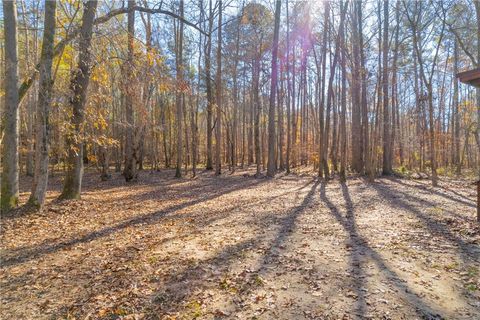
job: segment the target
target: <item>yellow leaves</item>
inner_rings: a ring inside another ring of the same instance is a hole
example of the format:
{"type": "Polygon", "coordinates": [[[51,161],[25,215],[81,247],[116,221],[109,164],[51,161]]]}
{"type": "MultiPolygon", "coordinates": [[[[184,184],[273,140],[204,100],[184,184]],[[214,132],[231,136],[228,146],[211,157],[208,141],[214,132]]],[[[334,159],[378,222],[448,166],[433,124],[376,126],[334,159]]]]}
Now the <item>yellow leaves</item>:
{"type": "Polygon", "coordinates": [[[76,67],[76,51],[74,47],[70,44],[65,46],[65,47],[61,55],[54,58],[53,65],[53,69],[55,73],[55,80],[54,84],[56,92],[65,92],[69,91],[69,87],[72,68],[76,67]]]}
{"type": "Polygon", "coordinates": [[[245,25],[250,24],[255,26],[260,25],[268,24],[272,19],[272,14],[264,5],[257,3],[251,3],[246,5],[243,10],[241,19],[241,23],[245,25]]]}
{"type": "Polygon", "coordinates": [[[95,154],[87,154],[87,158],[89,162],[97,163],[95,162],[97,162],[97,158],[95,154]]]}
{"type": "Polygon", "coordinates": [[[95,129],[99,130],[106,129],[107,127],[107,123],[103,117],[100,117],[96,120],[98,121],[93,122],[93,125],[95,129]]]}
{"type": "Polygon", "coordinates": [[[119,141],[105,135],[101,135],[99,136],[92,136],[91,138],[91,142],[99,146],[104,147],[119,146],[119,141]]]}
{"type": "Polygon", "coordinates": [[[77,7],[79,4],[78,0],[60,0],[60,1],[62,4],[74,7],[77,7]]]}
{"type": "Polygon", "coordinates": [[[110,83],[109,74],[107,70],[107,66],[104,64],[99,64],[92,70],[91,79],[92,81],[96,82],[97,85],[102,86],[106,86],[110,83]]]}
{"type": "Polygon", "coordinates": [[[169,89],[169,87],[166,82],[162,82],[158,84],[158,89],[160,93],[164,93],[168,91],[169,89]]]}

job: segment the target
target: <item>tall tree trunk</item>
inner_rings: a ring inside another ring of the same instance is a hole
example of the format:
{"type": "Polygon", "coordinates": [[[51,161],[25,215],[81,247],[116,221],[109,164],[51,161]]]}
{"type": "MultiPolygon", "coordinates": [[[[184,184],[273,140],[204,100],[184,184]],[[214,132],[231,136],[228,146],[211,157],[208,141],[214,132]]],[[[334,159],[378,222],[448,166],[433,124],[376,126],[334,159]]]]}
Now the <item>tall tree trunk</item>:
{"type": "Polygon", "coordinates": [[[327,153],[329,146],[330,115],[332,101],[334,92],[333,85],[334,76],[339,54],[340,46],[340,37],[343,32],[345,16],[347,5],[342,6],[340,23],[338,36],[336,38],[336,42],[334,54],[333,61],[331,65],[328,83],[326,105],[326,109],[325,130],[322,135],[322,142],[321,167],[323,164],[323,168],[325,179],[329,179],[329,169],[327,159],[327,153]]]}
{"type": "Polygon", "coordinates": [[[374,180],[373,169],[373,165],[371,159],[370,147],[369,130],[368,105],[367,98],[367,73],[364,48],[363,27],[362,1],[355,1],[358,20],[358,33],[360,57],[360,77],[361,85],[360,83],[361,95],[361,116],[362,122],[361,126],[363,143],[362,147],[363,155],[363,161],[366,173],[370,181],[374,180]]]}
{"type": "Polygon", "coordinates": [[[215,160],[215,167],[216,165],[215,174],[217,175],[221,175],[221,147],[222,143],[221,136],[221,130],[222,108],[222,62],[222,54],[221,50],[222,46],[222,0],[219,0],[218,30],[217,37],[217,61],[216,84],[216,122],[215,127],[216,131],[215,160]]]}
{"type": "Polygon", "coordinates": [[[431,82],[427,84],[428,95],[429,113],[429,128],[430,152],[430,156],[432,176],[432,186],[437,186],[438,182],[437,173],[436,153],[435,138],[434,132],[435,132],[434,116],[433,97],[433,91],[431,82]]]}
{"type": "Polygon", "coordinates": [[[279,163],[279,171],[285,171],[284,150],[284,109],[283,105],[284,93],[284,81],[280,80],[281,84],[278,90],[277,95],[278,96],[277,100],[278,114],[279,114],[278,119],[279,132],[278,143],[278,148],[277,155],[279,163]]]}
{"type": "Polygon", "coordinates": [[[48,180],[49,148],[49,133],[50,129],[49,118],[51,103],[53,83],[52,78],[52,66],[54,51],[54,40],[56,21],[56,1],[46,1],[45,6],[44,30],[41,57],[43,62],[40,66],[40,80],[38,96],[38,101],[36,113],[36,133],[35,156],[35,169],[31,195],[28,202],[33,206],[40,209],[44,203],[48,180]]]}
{"type": "MultiPolygon", "coordinates": [[[[340,171],[339,173],[341,182],[346,180],[346,173],[347,151],[347,141],[346,118],[346,83],[347,79],[346,68],[346,58],[345,35],[345,31],[341,30],[344,31],[340,34],[341,64],[341,99],[340,106],[341,104],[340,127],[340,153],[341,157],[340,162],[340,171]]],[[[347,3],[343,5],[348,7],[347,3]]]]}
{"type": "Polygon", "coordinates": [[[382,173],[385,175],[390,175],[392,172],[391,127],[390,112],[389,100],[388,77],[388,46],[389,38],[388,40],[389,17],[389,0],[384,0],[383,7],[384,12],[383,21],[384,26],[383,29],[383,46],[382,50],[383,60],[383,74],[382,78],[383,98],[383,158],[382,173]]]}
{"type": "Polygon", "coordinates": [[[354,1],[354,7],[352,21],[352,31],[353,45],[352,43],[354,73],[352,76],[352,87],[351,91],[352,99],[352,115],[351,136],[352,146],[351,150],[352,154],[352,168],[355,172],[360,173],[363,171],[364,166],[363,157],[362,120],[361,113],[362,109],[361,106],[360,83],[361,72],[360,67],[360,46],[359,25],[361,24],[358,6],[361,6],[361,2],[354,1]]]}
{"type": "Polygon", "coordinates": [[[213,103],[213,95],[211,81],[211,53],[212,43],[213,17],[212,0],[209,0],[209,7],[208,30],[209,35],[206,40],[205,55],[205,77],[207,101],[207,155],[206,170],[213,170],[212,141],[212,133],[213,103]]]}
{"type": "Polygon", "coordinates": [[[456,174],[461,174],[460,151],[460,127],[459,104],[458,79],[455,77],[458,72],[458,43],[455,39],[454,50],[454,68],[453,83],[454,87],[453,92],[453,113],[452,115],[453,119],[452,123],[453,125],[453,151],[453,155],[452,160],[454,167],[455,165],[456,174]]]}
{"type": "Polygon", "coordinates": [[[253,89],[253,96],[254,101],[253,105],[254,111],[254,144],[255,152],[256,172],[256,176],[260,175],[261,171],[261,165],[262,161],[261,159],[260,136],[260,114],[261,108],[260,104],[259,91],[260,63],[260,58],[256,57],[254,60],[253,89]]]}
{"type": "Polygon", "coordinates": [[[398,105],[398,94],[397,71],[397,66],[399,46],[399,35],[400,17],[399,6],[400,2],[397,0],[395,8],[395,19],[396,25],[394,39],[394,53],[391,71],[392,72],[391,97],[391,115],[390,148],[390,164],[392,167],[395,157],[395,151],[396,126],[396,121],[398,105]]]}
{"type": "Polygon", "coordinates": [[[297,109],[296,111],[297,105],[295,101],[296,97],[296,50],[295,41],[292,47],[292,78],[291,82],[292,90],[292,97],[291,95],[292,105],[291,113],[292,119],[292,135],[291,142],[292,146],[291,163],[292,167],[296,167],[297,161],[297,109]]]}
{"type": "Polygon", "coordinates": [[[69,104],[72,109],[72,116],[70,121],[74,131],[67,134],[67,138],[66,145],[68,149],[68,156],[66,162],[66,166],[67,170],[62,192],[60,196],[61,199],[76,199],[80,198],[83,174],[83,130],[85,116],[84,112],[87,92],[90,77],[92,56],[90,52],[94,18],[98,2],[95,0],[85,2],[82,21],[79,44],[79,55],[78,66],[72,78],[70,86],[72,93],[69,104]]]}
{"type": "Polygon", "coordinates": [[[269,116],[268,129],[268,153],[267,176],[272,177],[275,175],[276,168],[275,153],[275,97],[277,89],[277,78],[278,74],[277,65],[278,43],[279,39],[280,17],[281,5],[281,1],[277,0],[276,2],[274,35],[272,51],[272,59],[271,82],[269,105],[269,116]]]}
{"type": "Polygon", "coordinates": [[[19,139],[19,96],[18,91],[19,87],[18,78],[17,18],[17,12],[16,1],[3,1],[5,56],[4,66],[5,74],[5,108],[3,120],[4,132],[1,160],[3,169],[1,179],[1,195],[0,208],[2,212],[12,209],[18,205],[19,187],[19,153],[18,149],[19,139]]]}
{"type": "MultiPolygon", "coordinates": [[[[325,163],[323,158],[324,150],[324,138],[323,136],[325,132],[324,130],[325,124],[324,120],[325,100],[326,73],[327,49],[327,45],[329,25],[329,19],[330,3],[325,1],[324,14],[324,31],[322,43],[321,68],[321,86],[319,94],[320,105],[319,106],[319,131],[320,135],[319,142],[319,152],[318,156],[319,160],[318,176],[322,178],[324,174],[328,175],[328,172],[324,172],[325,163]]],[[[326,167],[328,168],[328,164],[326,167]]]]}
{"type": "Polygon", "coordinates": [[[233,126],[232,130],[231,153],[232,151],[231,157],[232,161],[231,162],[231,172],[234,173],[237,165],[237,148],[238,114],[239,107],[238,104],[238,80],[237,73],[239,58],[239,54],[240,46],[239,42],[240,38],[240,24],[238,24],[236,32],[235,51],[234,63],[233,78],[234,85],[233,86],[233,126]]]}
{"type": "MultiPolygon", "coordinates": [[[[476,12],[477,30],[477,67],[480,67],[480,1],[473,1],[475,5],[476,12]]],[[[476,140],[478,152],[480,153],[480,88],[476,88],[476,101],[477,117],[476,140]]],[[[480,180],[480,159],[477,164],[478,177],[480,180]]],[[[480,221],[480,208],[477,212],[477,221],[480,221]]]]}
{"type": "MultiPolygon", "coordinates": [[[[194,177],[196,176],[196,172],[198,157],[198,133],[198,112],[200,105],[200,97],[201,79],[201,75],[200,71],[201,69],[202,53],[203,35],[199,34],[200,39],[198,48],[199,52],[197,64],[198,73],[197,84],[197,88],[195,106],[191,108],[191,118],[192,144],[192,176],[194,177]]],[[[201,20],[204,20],[203,1],[201,0],[200,1],[199,5],[201,9],[201,20]]]]}
{"type": "MultiPolygon", "coordinates": [[[[128,51],[127,60],[125,64],[125,69],[127,82],[125,84],[125,112],[127,125],[126,129],[125,152],[125,156],[124,177],[127,182],[137,179],[137,164],[138,152],[136,142],[136,137],[135,114],[133,105],[134,95],[130,86],[134,79],[134,60],[134,44],[135,22],[135,11],[131,10],[128,14],[127,25],[128,38],[127,42],[128,46],[128,51]]],[[[135,5],[135,0],[128,0],[128,7],[131,8],[135,5]]]]}
{"type": "Polygon", "coordinates": [[[290,172],[290,165],[291,143],[291,92],[290,69],[290,63],[289,59],[290,55],[290,32],[289,9],[289,3],[287,0],[286,5],[287,32],[286,38],[287,44],[286,43],[287,48],[286,53],[286,68],[287,80],[286,78],[287,84],[287,102],[286,100],[287,108],[287,133],[286,160],[286,171],[288,175],[290,172]]]}
{"type": "MultiPolygon", "coordinates": [[[[33,100],[33,93],[30,92],[28,95],[28,100],[26,108],[26,116],[27,138],[26,169],[26,175],[32,177],[34,176],[34,157],[35,149],[34,138],[35,134],[33,126],[35,109],[37,102],[33,100]]],[[[24,57],[26,64],[26,69],[27,73],[31,73],[31,60],[32,54],[35,59],[37,58],[36,49],[33,53],[30,51],[29,38],[29,27],[27,17],[27,10],[25,4],[25,0],[21,1],[22,11],[22,18],[24,26],[24,34],[25,40],[24,57]]],[[[38,22],[38,12],[36,16],[34,28],[38,29],[36,25],[38,22]]],[[[36,34],[37,30],[34,31],[36,34]]],[[[35,45],[36,48],[36,42],[35,45]]]]}
{"type": "MultiPolygon", "coordinates": [[[[175,30],[176,36],[175,35],[176,47],[176,80],[177,86],[175,98],[176,110],[176,124],[177,130],[176,153],[176,168],[175,177],[179,178],[182,174],[181,171],[183,151],[183,139],[182,135],[183,115],[183,96],[182,89],[184,84],[183,83],[183,28],[184,28],[182,19],[179,22],[179,30],[175,30]]],[[[184,1],[180,0],[179,6],[180,16],[183,20],[184,8],[184,1]]]]}

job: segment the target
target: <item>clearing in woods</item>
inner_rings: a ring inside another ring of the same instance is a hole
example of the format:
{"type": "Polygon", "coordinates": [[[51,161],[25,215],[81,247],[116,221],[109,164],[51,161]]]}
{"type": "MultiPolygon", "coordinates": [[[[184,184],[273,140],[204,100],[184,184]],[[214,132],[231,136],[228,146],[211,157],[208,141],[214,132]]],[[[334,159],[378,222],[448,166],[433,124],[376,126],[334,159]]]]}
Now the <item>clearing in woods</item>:
{"type": "MultiPolygon", "coordinates": [[[[381,177],[371,184],[360,178],[351,178],[343,185],[337,179],[326,183],[307,173],[279,176],[274,179],[254,179],[251,171],[240,171],[233,175],[214,177],[212,172],[203,172],[195,179],[174,179],[172,170],[152,173],[142,171],[138,185],[126,185],[122,176],[116,175],[109,182],[100,182],[95,174],[87,174],[82,200],[58,203],[52,200],[60,193],[60,181],[53,179],[44,211],[36,214],[3,216],[1,240],[1,300],[0,319],[191,319],[349,319],[362,318],[385,319],[474,319],[480,315],[479,227],[475,222],[475,192],[462,181],[442,180],[439,188],[432,188],[428,181],[381,177]]],[[[29,181],[22,181],[22,202],[27,201],[29,181]]]]}

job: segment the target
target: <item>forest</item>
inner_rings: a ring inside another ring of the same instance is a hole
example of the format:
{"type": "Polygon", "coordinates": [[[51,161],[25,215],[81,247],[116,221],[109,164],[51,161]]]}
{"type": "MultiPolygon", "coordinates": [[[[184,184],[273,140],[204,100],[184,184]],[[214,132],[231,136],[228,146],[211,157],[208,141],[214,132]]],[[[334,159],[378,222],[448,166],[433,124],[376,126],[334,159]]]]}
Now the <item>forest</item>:
{"type": "Polygon", "coordinates": [[[469,319],[480,319],[480,1],[474,0],[33,0],[3,0],[0,12],[0,185],[0,319],[469,319]]]}

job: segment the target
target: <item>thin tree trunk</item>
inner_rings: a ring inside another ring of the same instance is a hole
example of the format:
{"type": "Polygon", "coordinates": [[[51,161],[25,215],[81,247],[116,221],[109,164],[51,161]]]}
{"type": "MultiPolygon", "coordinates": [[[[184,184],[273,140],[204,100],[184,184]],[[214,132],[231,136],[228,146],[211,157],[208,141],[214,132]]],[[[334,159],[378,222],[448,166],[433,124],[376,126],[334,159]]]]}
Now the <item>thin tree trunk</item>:
{"type": "MultiPolygon", "coordinates": [[[[35,149],[34,138],[35,134],[33,126],[34,119],[35,107],[38,103],[36,101],[32,101],[33,93],[29,93],[28,98],[26,109],[26,125],[27,143],[26,166],[26,175],[32,177],[34,176],[34,157],[35,149]]],[[[24,56],[26,64],[26,70],[28,73],[31,72],[31,53],[29,43],[29,28],[27,18],[27,10],[25,4],[25,0],[21,1],[22,11],[23,15],[22,15],[24,27],[25,45],[25,54],[24,56]]],[[[34,53],[35,60],[37,57],[35,51],[34,53]]],[[[37,30],[36,26],[33,27],[37,30]]],[[[38,21],[38,18],[34,20],[38,21]]],[[[38,16],[38,12],[36,15],[38,16]]]]}
{"type": "MultiPolygon", "coordinates": [[[[176,168],[175,177],[179,179],[182,175],[181,171],[183,151],[183,139],[182,135],[183,113],[183,107],[184,107],[182,90],[183,86],[183,22],[184,21],[180,20],[179,24],[179,30],[175,30],[176,36],[176,79],[177,87],[175,99],[176,107],[176,120],[177,130],[176,153],[176,168]]],[[[183,20],[184,4],[183,0],[180,0],[179,6],[180,16],[183,20]]]]}
{"type": "Polygon", "coordinates": [[[363,26],[362,1],[355,1],[358,20],[358,35],[359,43],[360,65],[360,74],[361,106],[361,120],[362,142],[363,162],[366,174],[371,182],[374,178],[373,173],[370,149],[369,128],[367,93],[367,74],[368,72],[366,66],[364,47],[363,26]]]}
{"type": "Polygon", "coordinates": [[[238,80],[237,73],[239,57],[240,43],[239,45],[240,35],[240,24],[238,24],[236,32],[235,51],[234,63],[233,78],[234,83],[233,90],[233,126],[232,130],[231,153],[231,172],[234,173],[237,165],[237,142],[238,120],[238,80]]]}
{"type": "Polygon", "coordinates": [[[260,58],[256,57],[254,60],[253,90],[254,100],[253,107],[254,105],[254,144],[255,152],[256,172],[256,176],[260,175],[261,171],[261,163],[262,163],[261,159],[260,136],[260,112],[261,108],[260,104],[259,91],[260,62],[260,58]]]}
{"type": "Polygon", "coordinates": [[[53,83],[52,78],[52,67],[54,48],[54,42],[56,19],[56,1],[47,1],[45,4],[45,9],[44,30],[41,57],[42,63],[40,67],[40,79],[38,99],[38,103],[36,113],[36,133],[35,156],[35,171],[31,194],[28,203],[38,209],[42,207],[44,203],[48,180],[49,148],[50,140],[49,131],[50,127],[49,120],[49,115],[51,104],[53,83]]]}
{"type": "Polygon", "coordinates": [[[216,130],[215,160],[216,169],[215,172],[216,176],[221,174],[221,147],[222,143],[221,134],[222,103],[222,62],[221,52],[222,44],[222,0],[219,0],[218,30],[217,37],[217,61],[216,84],[216,122],[215,126],[216,130]]]}
{"type": "Polygon", "coordinates": [[[211,55],[212,41],[213,19],[212,0],[209,0],[209,9],[208,30],[209,36],[207,38],[205,52],[205,81],[206,85],[207,105],[207,155],[206,170],[213,170],[212,141],[212,133],[213,103],[213,95],[211,81],[211,55]]]}
{"type": "Polygon", "coordinates": [[[289,9],[289,3],[287,0],[286,7],[287,31],[287,36],[286,42],[287,40],[286,61],[286,68],[287,80],[286,78],[287,84],[287,102],[286,100],[287,108],[287,136],[286,159],[286,171],[288,175],[290,172],[290,165],[291,143],[291,92],[290,69],[290,63],[289,59],[290,55],[290,32],[289,9]]]}
{"type": "MultiPolygon", "coordinates": [[[[346,62],[345,31],[341,30],[344,31],[340,34],[341,64],[341,99],[340,106],[341,104],[340,127],[340,137],[341,135],[340,146],[341,150],[340,152],[341,156],[340,165],[340,171],[339,173],[341,181],[346,181],[346,173],[347,151],[347,141],[346,118],[346,82],[347,78],[346,69],[346,62]]],[[[342,5],[347,6],[347,3],[342,5]]]]}
{"type": "Polygon", "coordinates": [[[388,73],[388,44],[389,40],[388,38],[389,16],[389,0],[384,0],[383,6],[384,14],[383,21],[384,25],[383,30],[383,46],[382,50],[383,60],[383,74],[382,78],[383,98],[383,159],[382,172],[384,175],[388,175],[392,174],[392,168],[391,131],[390,108],[389,104],[388,73]]]}
{"type": "MultiPolygon", "coordinates": [[[[128,14],[127,24],[128,40],[127,39],[128,47],[128,53],[127,60],[125,64],[125,69],[127,82],[125,84],[125,112],[127,125],[126,128],[125,153],[124,177],[127,182],[137,180],[137,161],[138,155],[135,141],[136,139],[135,135],[136,131],[135,124],[135,117],[133,105],[134,93],[131,87],[131,84],[134,80],[134,60],[134,43],[135,21],[135,11],[131,10],[128,14]]],[[[128,6],[131,7],[135,6],[135,0],[128,0],[128,6]]]]}

